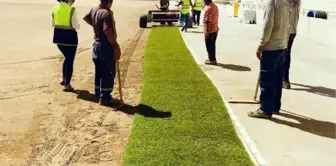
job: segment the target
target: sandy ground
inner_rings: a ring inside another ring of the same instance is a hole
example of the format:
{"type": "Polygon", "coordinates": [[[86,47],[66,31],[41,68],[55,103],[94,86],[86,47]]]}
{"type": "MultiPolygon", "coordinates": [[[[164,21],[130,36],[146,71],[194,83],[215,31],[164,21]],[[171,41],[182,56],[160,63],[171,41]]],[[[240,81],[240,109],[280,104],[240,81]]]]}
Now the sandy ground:
{"type": "MultiPolygon", "coordinates": [[[[115,13],[118,35],[118,40],[122,47],[123,56],[120,62],[124,99],[128,106],[120,111],[115,111],[111,108],[102,107],[92,101],[94,67],[91,58],[91,47],[93,40],[93,33],[92,28],[85,24],[81,18],[96,3],[88,0],[77,0],[74,6],[77,8],[81,26],[79,33],[80,42],[75,61],[72,85],[76,88],[76,93],[64,93],[59,83],[61,76],[62,55],[52,43],[52,32],[50,16],[50,12],[56,1],[47,1],[38,0],[26,2],[22,0],[0,0],[0,22],[2,22],[0,34],[0,149],[0,165],[101,165],[121,165],[124,150],[127,143],[132,121],[132,113],[137,110],[135,106],[139,103],[140,97],[142,74],[141,70],[142,58],[147,37],[150,29],[138,29],[138,20],[140,15],[144,13],[153,6],[153,2],[127,1],[115,1],[113,8],[115,13]]],[[[118,97],[118,92],[113,93],[118,97]]]]}

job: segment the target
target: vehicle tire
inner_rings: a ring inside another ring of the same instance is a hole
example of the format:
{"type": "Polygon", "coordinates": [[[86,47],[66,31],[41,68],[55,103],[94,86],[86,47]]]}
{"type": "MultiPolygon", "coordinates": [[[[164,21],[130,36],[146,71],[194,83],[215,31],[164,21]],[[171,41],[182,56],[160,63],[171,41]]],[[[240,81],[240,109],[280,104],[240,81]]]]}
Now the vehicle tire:
{"type": "Polygon", "coordinates": [[[171,26],[173,25],[173,22],[168,22],[168,25],[171,26]]]}
{"type": "Polygon", "coordinates": [[[328,13],[324,11],[315,11],[315,17],[318,18],[323,19],[327,19],[328,17],[328,13]]]}
{"type": "Polygon", "coordinates": [[[147,15],[142,15],[140,18],[139,22],[139,26],[142,28],[146,28],[147,26],[147,15]]]}
{"type": "Polygon", "coordinates": [[[193,28],[193,17],[191,16],[190,15],[187,27],[189,28],[193,28]]]}
{"type": "Polygon", "coordinates": [[[159,23],[162,25],[165,25],[165,22],[163,21],[159,23]]]}

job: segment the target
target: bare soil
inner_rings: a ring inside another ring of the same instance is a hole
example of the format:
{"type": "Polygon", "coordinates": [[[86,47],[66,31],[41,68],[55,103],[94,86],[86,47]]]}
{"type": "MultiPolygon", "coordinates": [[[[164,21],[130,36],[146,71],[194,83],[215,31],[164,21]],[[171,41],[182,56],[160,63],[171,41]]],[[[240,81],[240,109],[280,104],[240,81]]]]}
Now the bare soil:
{"type": "MultiPolygon", "coordinates": [[[[60,80],[63,57],[51,42],[52,30],[47,25],[49,15],[47,14],[54,4],[44,3],[37,0],[30,4],[18,1],[11,3],[0,1],[0,8],[5,9],[0,12],[7,18],[0,18],[0,21],[10,22],[1,28],[0,35],[5,37],[0,39],[0,165],[76,165],[80,166],[87,165],[122,165],[123,155],[131,129],[132,117],[140,100],[142,77],[142,59],[147,38],[150,30],[137,28],[140,15],[153,7],[153,2],[121,1],[116,1],[113,8],[116,19],[119,41],[122,46],[122,57],[120,61],[121,81],[125,107],[118,111],[112,108],[103,107],[93,101],[93,88],[94,68],[91,58],[91,50],[93,31],[81,20],[80,38],[81,42],[76,55],[72,84],[76,88],[76,93],[67,93],[62,91],[63,87],[58,84],[60,80]],[[28,10],[32,17],[39,19],[34,26],[30,25],[32,18],[25,18],[23,23],[15,21],[11,18],[23,19],[28,10]],[[10,30],[18,30],[19,24],[27,24],[26,29],[13,34],[10,30]],[[23,11],[13,10],[21,5],[23,11]],[[36,7],[42,9],[37,11],[36,7]]],[[[90,1],[78,0],[78,9],[80,18],[94,5],[90,1]]],[[[117,81],[113,95],[119,97],[117,81]]]]}

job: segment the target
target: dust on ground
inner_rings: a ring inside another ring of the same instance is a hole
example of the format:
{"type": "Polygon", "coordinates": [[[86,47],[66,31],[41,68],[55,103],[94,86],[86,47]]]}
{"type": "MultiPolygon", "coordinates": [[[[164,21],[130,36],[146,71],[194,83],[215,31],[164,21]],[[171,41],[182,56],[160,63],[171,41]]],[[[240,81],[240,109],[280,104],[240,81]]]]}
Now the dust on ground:
{"type": "MultiPolygon", "coordinates": [[[[78,34],[81,42],[76,55],[72,84],[77,91],[73,93],[62,92],[62,87],[58,84],[61,77],[62,56],[46,35],[52,36],[50,27],[44,23],[29,25],[28,20],[24,20],[31,31],[26,30],[13,34],[11,25],[19,24],[14,21],[7,23],[1,30],[6,39],[0,39],[0,144],[0,165],[97,165],[122,165],[123,155],[131,129],[132,117],[140,100],[142,76],[142,59],[147,38],[149,33],[149,29],[139,29],[138,24],[139,16],[154,6],[153,2],[121,1],[116,1],[113,8],[115,13],[119,39],[122,49],[122,57],[120,61],[121,80],[124,100],[128,107],[117,112],[113,108],[103,107],[93,101],[93,88],[94,67],[91,58],[91,49],[93,33],[91,28],[81,21],[81,29],[78,34]],[[35,41],[29,43],[29,38],[35,41]],[[41,30],[34,30],[38,26],[41,30]]],[[[22,18],[29,10],[32,15],[41,17],[39,21],[48,21],[47,15],[42,16],[32,10],[37,7],[41,8],[40,12],[49,12],[53,4],[35,2],[31,4],[26,3],[22,6],[25,10],[21,12],[16,10],[16,14],[4,16],[10,18],[15,17],[22,18]]],[[[80,16],[84,15],[94,4],[81,0],[78,7],[80,16]]],[[[19,4],[1,3],[0,6],[5,6],[3,13],[10,12],[19,4]]],[[[113,93],[115,97],[119,97],[117,82],[113,93]]],[[[17,30],[18,26],[12,29],[17,30]]]]}

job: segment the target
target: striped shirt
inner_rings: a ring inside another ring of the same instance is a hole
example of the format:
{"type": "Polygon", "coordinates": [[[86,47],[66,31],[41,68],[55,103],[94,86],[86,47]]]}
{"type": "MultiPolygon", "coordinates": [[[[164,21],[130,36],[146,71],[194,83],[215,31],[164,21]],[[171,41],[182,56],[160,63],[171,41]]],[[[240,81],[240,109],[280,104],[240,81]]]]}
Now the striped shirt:
{"type": "Polygon", "coordinates": [[[211,3],[205,7],[205,10],[203,22],[204,33],[210,33],[217,32],[219,30],[218,25],[218,20],[219,14],[218,9],[216,4],[212,3],[211,3]]]}

